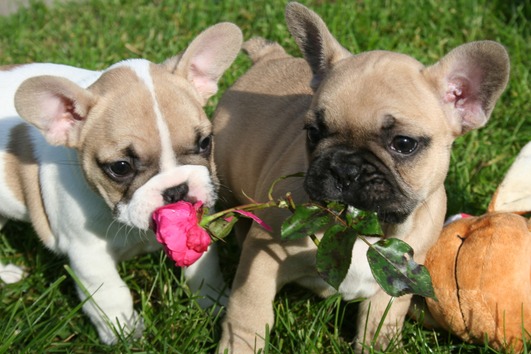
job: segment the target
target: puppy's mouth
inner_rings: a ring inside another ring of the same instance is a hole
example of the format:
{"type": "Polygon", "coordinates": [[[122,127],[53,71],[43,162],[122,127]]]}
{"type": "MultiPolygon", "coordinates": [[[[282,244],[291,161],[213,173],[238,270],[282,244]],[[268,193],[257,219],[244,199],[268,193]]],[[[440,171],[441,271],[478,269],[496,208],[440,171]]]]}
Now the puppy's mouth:
{"type": "Polygon", "coordinates": [[[320,202],[335,201],[363,210],[377,213],[380,222],[396,224],[404,222],[418,204],[417,200],[408,196],[401,188],[394,175],[387,167],[372,155],[368,158],[349,152],[341,151],[335,152],[316,158],[310,165],[305,177],[304,188],[312,200],[320,202]]]}
{"type": "MultiPolygon", "coordinates": [[[[155,214],[159,212],[164,209],[174,209],[179,208],[179,203],[185,203],[189,205],[195,205],[199,202],[201,203],[197,205],[202,205],[203,203],[196,198],[192,196],[193,197],[186,195],[180,199],[176,199],[169,197],[167,193],[163,195],[163,202],[164,204],[158,207],[151,213],[149,221],[149,229],[156,233],[157,231],[157,224],[154,219],[155,218],[155,214]]],[[[178,218],[175,219],[178,220],[178,218]]]]}
{"type": "Polygon", "coordinates": [[[127,198],[124,198],[115,205],[114,212],[116,219],[125,224],[144,230],[149,229],[154,230],[155,226],[152,220],[154,211],[165,205],[170,205],[182,201],[192,204],[202,201],[203,205],[208,208],[213,207],[217,194],[216,185],[214,184],[209,171],[207,167],[196,165],[182,165],[153,177],[127,198]]]}
{"type": "Polygon", "coordinates": [[[393,211],[389,211],[377,210],[376,212],[379,220],[380,222],[390,224],[400,224],[404,222],[409,216],[411,213],[411,211],[407,212],[393,211]]]}
{"type": "Polygon", "coordinates": [[[399,206],[390,210],[385,207],[384,203],[379,204],[374,206],[368,206],[363,202],[354,201],[350,200],[350,201],[345,198],[330,199],[330,198],[325,199],[314,196],[310,195],[310,199],[324,206],[333,201],[342,203],[346,206],[355,208],[361,210],[371,212],[375,212],[378,218],[381,223],[394,224],[400,224],[404,222],[410,215],[414,208],[403,208],[403,206],[399,206]]]}

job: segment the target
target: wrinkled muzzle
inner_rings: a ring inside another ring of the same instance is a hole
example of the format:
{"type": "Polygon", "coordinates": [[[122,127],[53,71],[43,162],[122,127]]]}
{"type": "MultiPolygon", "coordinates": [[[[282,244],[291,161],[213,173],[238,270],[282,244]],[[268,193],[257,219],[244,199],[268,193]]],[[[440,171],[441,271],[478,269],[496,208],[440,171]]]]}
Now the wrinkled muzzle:
{"type": "Polygon", "coordinates": [[[120,201],[114,209],[117,220],[131,226],[145,230],[149,228],[151,224],[151,218],[154,211],[161,206],[182,200],[194,203],[200,201],[207,207],[212,207],[215,203],[217,195],[216,186],[207,167],[196,165],[179,166],[159,174],[153,177],[135,192],[130,200],[120,201]]]}
{"type": "Polygon", "coordinates": [[[382,222],[393,223],[402,223],[417,206],[418,201],[403,189],[395,176],[399,174],[390,170],[385,164],[369,151],[356,151],[345,148],[329,148],[311,161],[304,183],[304,187],[311,199],[320,202],[337,201],[354,207],[363,210],[376,212],[382,222]]]}

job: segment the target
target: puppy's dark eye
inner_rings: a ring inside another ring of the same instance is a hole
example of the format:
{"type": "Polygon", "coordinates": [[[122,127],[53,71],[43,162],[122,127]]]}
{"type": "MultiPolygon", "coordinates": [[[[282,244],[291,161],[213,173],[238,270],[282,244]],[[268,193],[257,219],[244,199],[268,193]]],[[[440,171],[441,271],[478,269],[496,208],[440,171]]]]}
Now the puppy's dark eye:
{"type": "Polygon", "coordinates": [[[319,129],[317,127],[313,126],[306,126],[305,129],[307,133],[307,139],[310,144],[317,144],[321,138],[321,133],[319,129]]]}
{"type": "Polygon", "coordinates": [[[134,169],[128,161],[121,160],[111,163],[106,166],[106,169],[111,178],[117,181],[122,181],[128,178],[134,174],[134,169]]]}
{"type": "Polygon", "coordinates": [[[418,145],[418,141],[412,138],[405,136],[400,136],[400,135],[394,137],[390,144],[390,147],[392,150],[402,154],[410,154],[414,152],[417,148],[418,145]]]}
{"type": "Polygon", "coordinates": [[[210,154],[212,142],[212,136],[208,136],[201,138],[198,143],[198,147],[199,151],[200,154],[208,156],[210,154]]]}

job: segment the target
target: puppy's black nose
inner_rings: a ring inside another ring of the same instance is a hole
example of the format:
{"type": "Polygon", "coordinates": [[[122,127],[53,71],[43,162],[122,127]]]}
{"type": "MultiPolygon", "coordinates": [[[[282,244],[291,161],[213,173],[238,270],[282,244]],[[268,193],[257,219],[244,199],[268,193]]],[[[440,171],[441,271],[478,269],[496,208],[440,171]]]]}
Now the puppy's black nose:
{"type": "Polygon", "coordinates": [[[182,183],[182,184],[169,188],[164,191],[162,195],[164,200],[166,204],[170,204],[185,199],[189,191],[189,187],[186,183],[182,183]]]}
{"type": "Polygon", "coordinates": [[[334,157],[330,163],[330,168],[331,174],[335,179],[337,183],[337,188],[341,190],[348,188],[352,183],[356,183],[360,176],[362,170],[361,165],[362,162],[361,159],[351,154],[337,154],[339,155],[334,157]]]}

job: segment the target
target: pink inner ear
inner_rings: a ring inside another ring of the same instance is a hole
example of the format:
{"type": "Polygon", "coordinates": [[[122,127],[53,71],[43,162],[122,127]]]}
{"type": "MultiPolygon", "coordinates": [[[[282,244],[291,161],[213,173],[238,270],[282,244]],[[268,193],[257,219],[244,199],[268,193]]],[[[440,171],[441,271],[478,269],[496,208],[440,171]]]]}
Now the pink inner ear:
{"type": "Polygon", "coordinates": [[[445,95],[444,100],[446,103],[450,103],[454,102],[455,106],[459,106],[461,101],[461,105],[464,98],[463,93],[463,86],[464,85],[460,84],[457,80],[453,82],[449,82],[448,87],[448,88],[445,95]]]}
{"type": "Polygon", "coordinates": [[[217,83],[217,77],[213,74],[208,72],[209,64],[208,60],[198,57],[190,67],[189,77],[192,82],[197,90],[201,95],[203,97],[207,98],[216,93],[218,88],[217,83]]]}
{"type": "Polygon", "coordinates": [[[68,140],[68,136],[75,120],[83,120],[75,111],[75,109],[71,101],[63,97],[51,94],[41,98],[42,123],[45,134],[48,141],[53,144],[63,144],[68,140]]]}
{"type": "Polygon", "coordinates": [[[454,106],[462,120],[462,125],[465,130],[482,126],[486,121],[485,113],[483,109],[481,100],[478,95],[480,82],[475,82],[463,76],[454,76],[448,82],[444,98],[444,103],[453,103],[454,106]]]}

